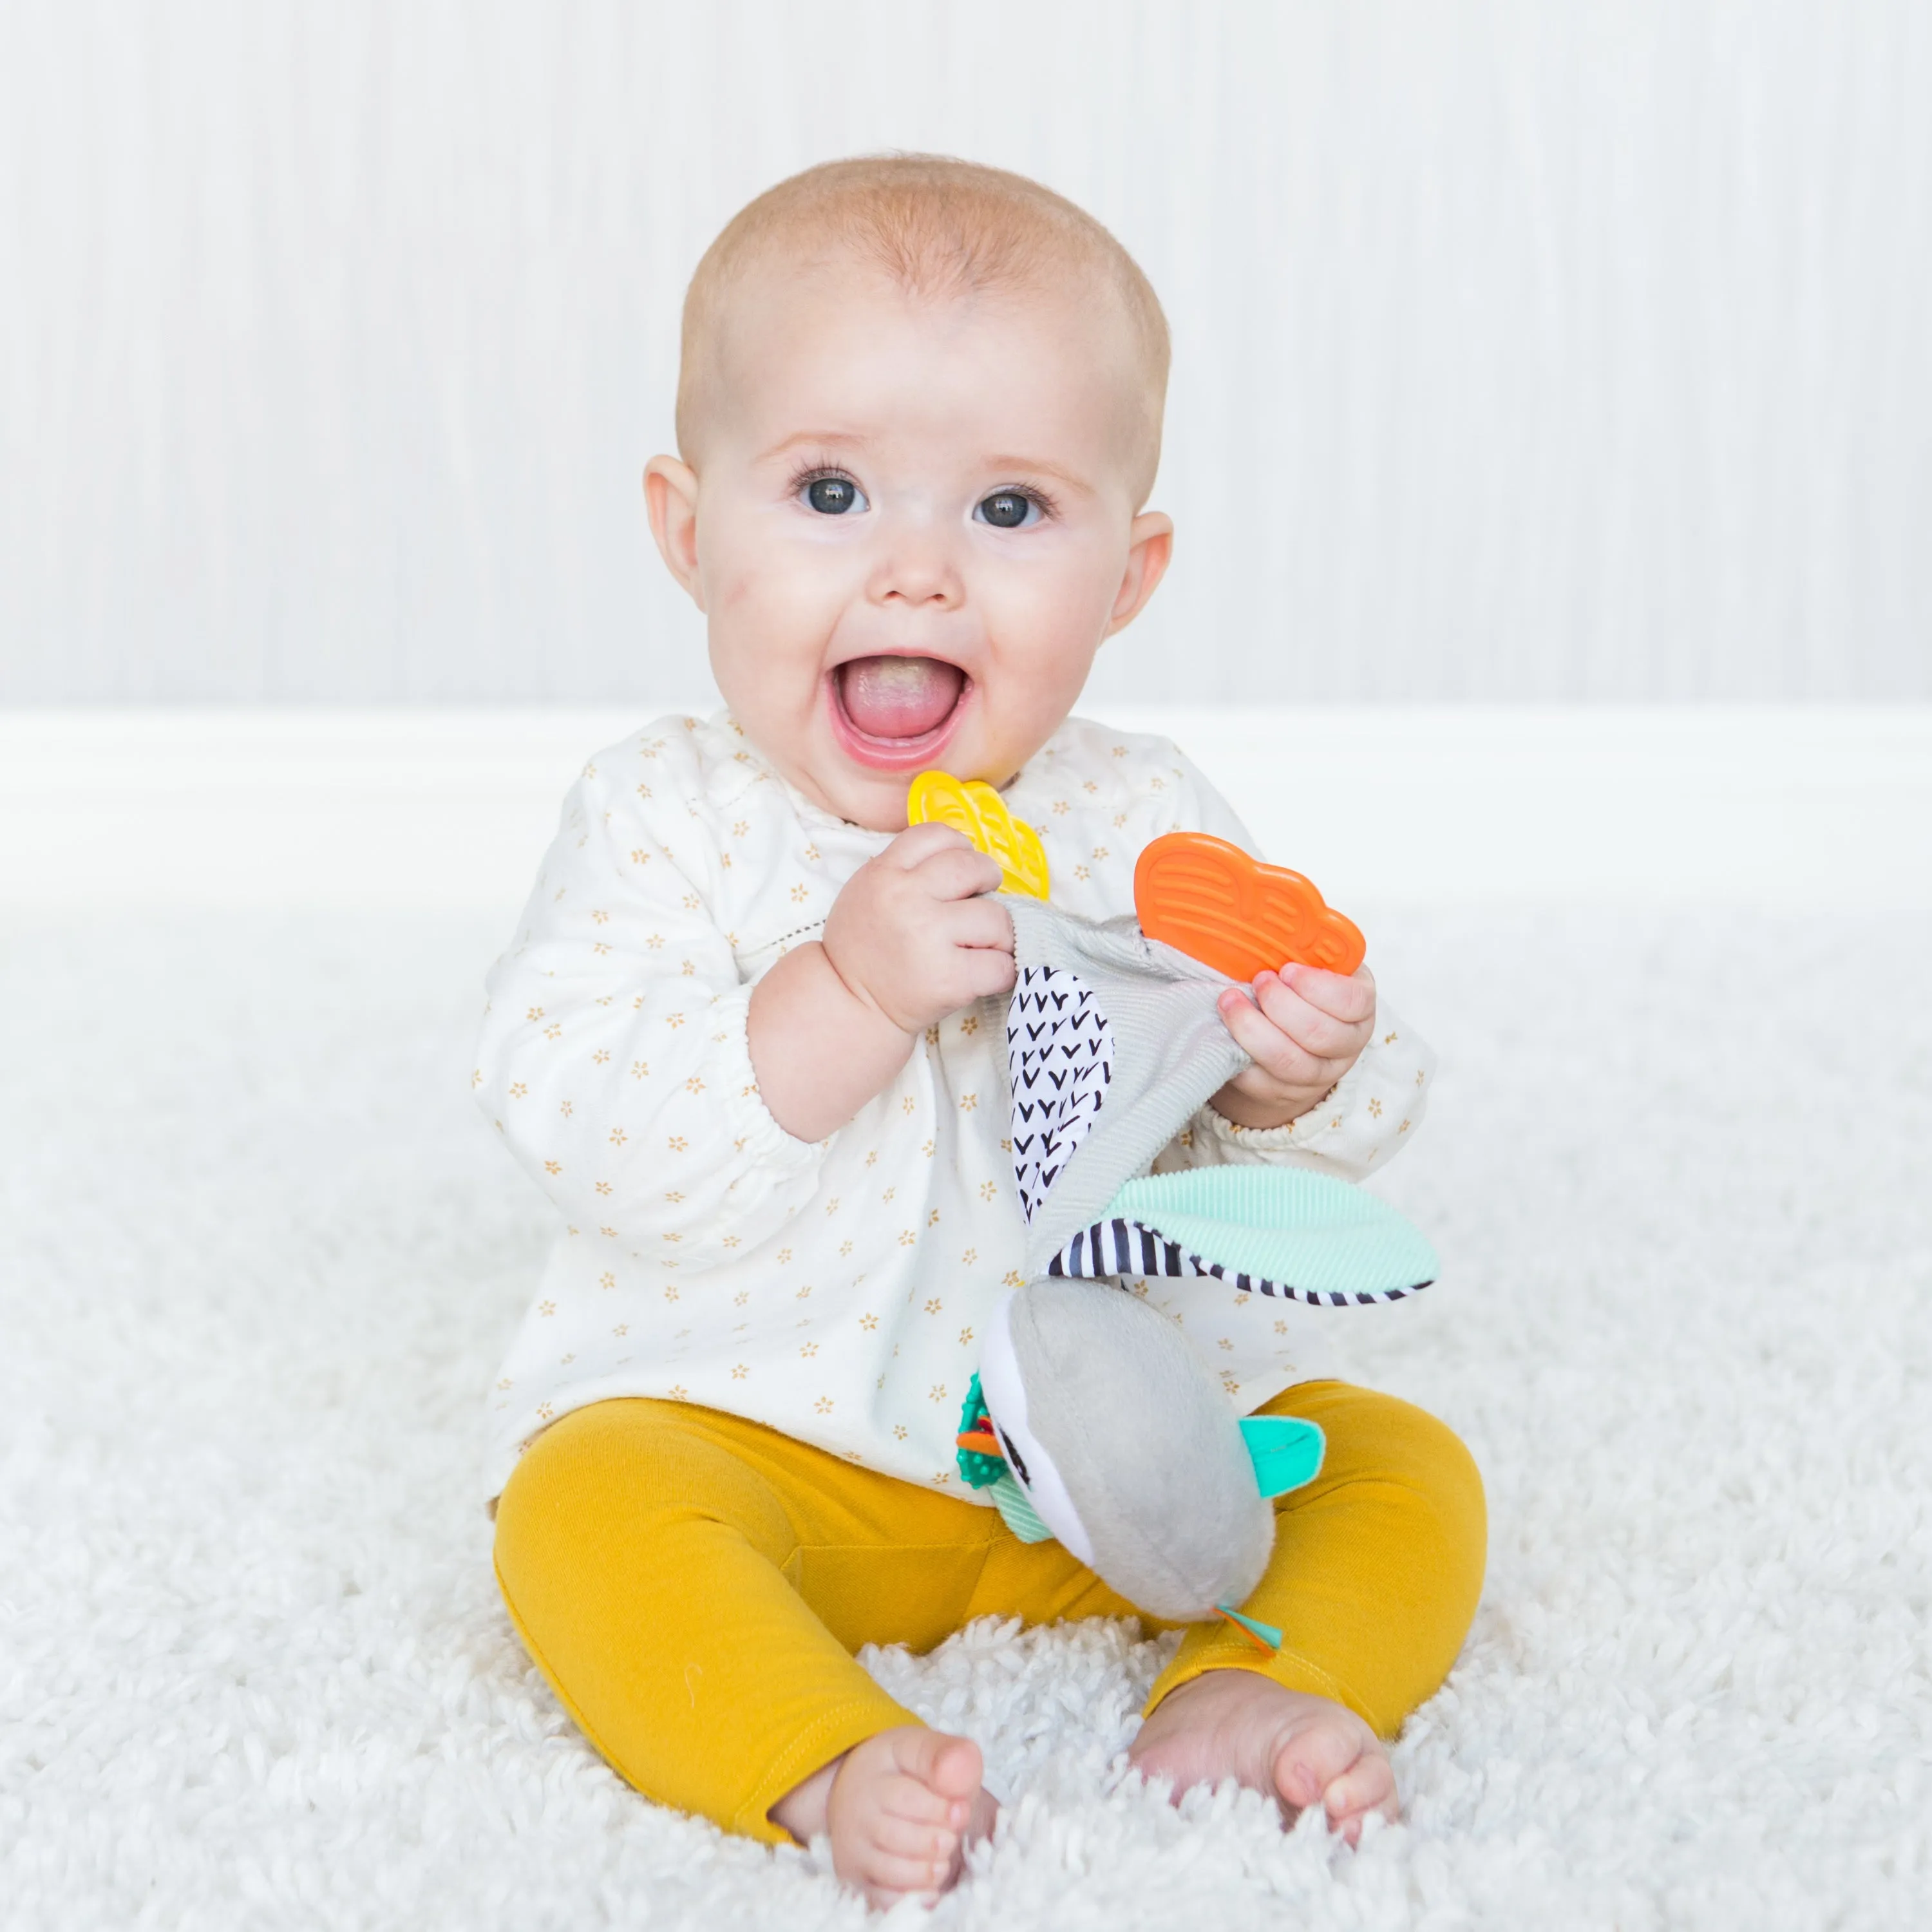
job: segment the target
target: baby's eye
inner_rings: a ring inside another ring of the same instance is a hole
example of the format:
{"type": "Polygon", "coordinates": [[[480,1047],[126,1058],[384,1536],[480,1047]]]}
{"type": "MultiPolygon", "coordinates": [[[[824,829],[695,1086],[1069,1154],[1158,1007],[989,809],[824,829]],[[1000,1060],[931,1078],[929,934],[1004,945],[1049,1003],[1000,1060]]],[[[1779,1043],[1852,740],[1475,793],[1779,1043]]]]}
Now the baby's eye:
{"type": "Polygon", "coordinates": [[[1040,520],[1041,506],[1036,500],[1025,492],[1016,490],[999,490],[991,494],[976,506],[975,518],[1001,530],[1019,527],[1040,520]]]}
{"type": "Polygon", "coordinates": [[[826,515],[841,515],[854,510],[863,510],[869,507],[863,494],[850,478],[836,475],[824,475],[813,478],[804,485],[804,499],[812,509],[826,515]]]}

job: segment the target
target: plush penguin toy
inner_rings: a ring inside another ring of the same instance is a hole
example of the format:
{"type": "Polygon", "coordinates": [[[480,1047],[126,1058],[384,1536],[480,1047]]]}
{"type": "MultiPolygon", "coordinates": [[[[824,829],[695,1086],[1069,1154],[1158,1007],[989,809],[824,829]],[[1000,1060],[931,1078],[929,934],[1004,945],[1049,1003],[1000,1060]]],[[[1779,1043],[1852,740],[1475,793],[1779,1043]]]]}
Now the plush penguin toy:
{"type": "Polygon", "coordinates": [[[1030,1279],[996,1306],[958,1438],[962,1475],[991,1497],[1022,1539],[1057,1538],[1130,1601],[1153,1616],[1188,1621],[1224,1613],[1268,1648],[1279,1634],[1239,1612],[1272,1552],[1274,1497],[1313,1479],[1324,1450],[1317,1426],[1284,1418],[1236,1418],[1216,1375],[1175,1322],[1130,1290],[1152,1279],[1212,1276],[1244,1292],[1334,1309],[1399,1300],[1430,1284],[1436,1263],[1427,1240],[1385,1203],[1342,1182],[1307,1171],[1244,1165],[1154,1174],[1152,1163],[1200,1106],[1249,1062],[1216,1010],[1220,994],[1257,969],[1227,938],[1242,927],[1269,964],[1297,956],[1348,971],[1360,960],[1360,938],[1297,875],[1283,872],[1319,913],[1313,947],[1263,932],[1233,899],[1270,872],[1224,842],[1186,833],[1154,842],[1136,868],[1138,918],[1086,922],[1046,904],[1045,866],[1030,830],[1009,818],[995,793],[933,774],[914,787],[915,814],[954,824],[1002,862],[1015,932],[1016,982],[1006,1016],[1012,1150],[1030,1279]],[[1144,927],[1169,932],[1189,950],[1150,937],[1144,927]]]}

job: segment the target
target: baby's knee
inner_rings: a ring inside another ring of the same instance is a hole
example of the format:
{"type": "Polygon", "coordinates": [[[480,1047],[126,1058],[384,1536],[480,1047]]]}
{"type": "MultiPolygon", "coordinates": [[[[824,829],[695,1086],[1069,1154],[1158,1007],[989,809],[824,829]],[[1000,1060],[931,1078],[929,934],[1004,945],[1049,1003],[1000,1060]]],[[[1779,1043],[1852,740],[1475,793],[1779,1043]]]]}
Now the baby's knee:
{"type": "Polygon", "coordinates": [[[626,1397],[594,1403],[565,1414],[534,1439],[514,1470],[497,1504],[496,1544],[500,1575],[619,1536],[628,1543],[648,1538],[669,1519],[698,1516],[728,1522],[756,1544],[770,1543],[782,1552],[790,1544],[790,1526],[778,1503],[753,1470],[704,1427],[703,1413],[677,1403],[626,1397]]]}

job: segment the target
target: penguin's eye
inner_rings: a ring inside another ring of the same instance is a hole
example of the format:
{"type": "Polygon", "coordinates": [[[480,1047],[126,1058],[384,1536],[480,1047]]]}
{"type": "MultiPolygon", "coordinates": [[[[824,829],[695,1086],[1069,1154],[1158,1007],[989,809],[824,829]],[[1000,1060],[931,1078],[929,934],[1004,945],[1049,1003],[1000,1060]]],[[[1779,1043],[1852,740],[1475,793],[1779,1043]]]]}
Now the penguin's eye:
{"type": "Polygon", "coordinates": [[[1040,520],[1044,512],[1040,500],[1028,492],[1016,489],[1000,489],[990,494],[977,504],[974,512],[976,519],[998,529],[1017,529],[1040,520]]]}
{"type": "Polygon", "coordinates": [[[869,508],[868,500],[852,478],[841,473],[820,473],[811,476],[802,485],[802,499],[812,510],[826,515],[836,516],[869,508]]]}

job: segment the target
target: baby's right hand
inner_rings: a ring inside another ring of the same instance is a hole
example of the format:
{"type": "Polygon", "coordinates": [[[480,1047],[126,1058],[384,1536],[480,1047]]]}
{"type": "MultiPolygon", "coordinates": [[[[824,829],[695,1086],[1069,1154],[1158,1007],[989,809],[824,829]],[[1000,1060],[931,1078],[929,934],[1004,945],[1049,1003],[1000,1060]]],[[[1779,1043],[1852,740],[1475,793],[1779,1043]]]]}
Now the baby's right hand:
{"type": "Polygon", "coordinates": [[[825,953],[848,990],[910,1034],[983,997],[1010,992],[1015,979],[1012,920],[992,897],[1003,876],[997,861],[976,850],[960,832],[936,823],[911,826],[850,878],[839,893],[826,922],[822,943],[825,953]]]}

